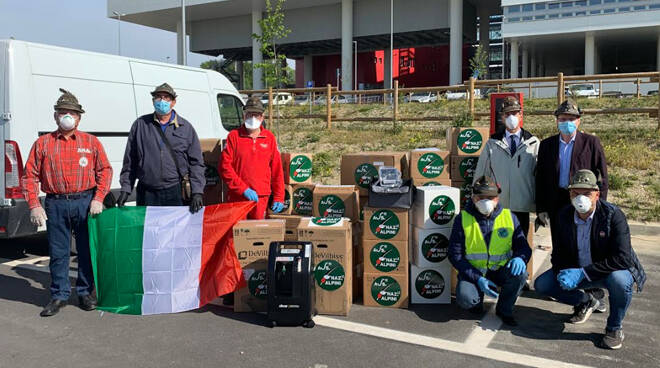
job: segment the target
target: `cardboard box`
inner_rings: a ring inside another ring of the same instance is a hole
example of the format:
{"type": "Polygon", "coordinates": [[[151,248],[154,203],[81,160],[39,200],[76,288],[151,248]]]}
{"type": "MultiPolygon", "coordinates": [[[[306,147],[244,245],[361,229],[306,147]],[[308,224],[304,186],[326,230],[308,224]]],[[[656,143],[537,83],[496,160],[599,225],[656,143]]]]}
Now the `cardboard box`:
{"type": "Polygon", "coordinates": [[[462,210],[464,208],[467,202],[471,201],[472,189],[472,180],[467,181],[453,181],[452,186],[460,190],[460,206],[462,210]]]}
{"type": "Polygon", "coordinates": [[[306,216],[312,216],[313,212],[313,192],[316,186],[315,184],[297,184],[292,186],[292,190],[291,213],[295,215],[306,216]]]}
{"type": "Polygon", "coordinates": [[[223,145],[222,141],[218,139],[200,139],[200,143],[202,151],[205,167],[205,171],[206,185],[204,189],[203,198],[204,204],[207,205],[222,203],[223,201],[224,184],[221,179],[218,171],[219,161],[220,163],[223,145]]]}
{"type": "Polygon", "coordinates": [[[414,226],[427,229],[434,228],[451,228],[455,217],[460,211],[460,189],[444,186],[428,186],[426,187],[417,187],[416,199],[413,208],[414,213],[413,220],[414,226]]]}
{"type": "Polygon", "coordinates": [[[363,250],[364,268],[365,272],[370,273],[397,274],[408,274],[408,241],[395,241],[363,239],[363,250]]]}
{"type": "Polygon", "coordinates": [[[243,267],[243,273],[248,285],[234,292],[234,312],[267,312],[267,270],[268,260],[260,260],[251,263],[243,267]]]}
{"type": "Polygon", "coordinates": [[[418,149],[410,151],[410,178],[414,179],[429,180],[450,179],[450,155],[449,151],[442,151],[436,148],[427,148],[425,149],[418,149]]]}
{"type": "Polygon", "coordinates": [[[285,232],[285,221],[280,219],[269,219],[265,220],[240,220],[233,228],[234,245],[241,268],[256,261],[263,260],[268,258],[269,246],[272,241],[283,241],[285,232]]]}
{"type": "Polygon", "coordinates": [[[410,247],[411,259],[411,263],[421,268],[431,268],[436,267],[444,261],[447,260],[449,244],[449,240],[452,228],[430,229],[424,229],[416,227],[413,230],[413,240],[410,247]]]}
{"type": "MultiPolygon", "coordinates": [[[[284,206],[283,210],[280,212],[276,214],[278,214],[286,215],[291,214],[292,208],[291,204],[292,192],[292,186],[288,185],[285,185],[285,189],[284,193],[285,197],[283,202],[284,206]]],[[[271,195],[268,206],[267,213],[268,215],[273,214],[275,214],[271,209],[273,201],[273,196],[271,195]]]]}
{"type": "Polygon", "coordinates": [[[456,155],[451,157],[451,178],[455,181],[459,180],[468,181],[472,182],[474,177],[474,173],[476,169],[478,160],[478,156],[470,156],[456,155]]]}
{"type": "Polygon", "coordinates": [[[359,221],[359,201],[358,192],[353,185],[317,185],[314,190],[313,195],[313,215],[316,217],[347,217],[353,222],[359,221]]]}
{"type": "Polygon", "coordinates": [[[410,300],[411,304],[447,304],[451,303],[451,264],[447,260],[437,267],[431,268],[421,268],[411,264],[410,293],[410,300]]]}
{"type": "Polygon", "coordinates": [[[303,218],[298,228],[298,241],[307,241],[312,243],[314,247],[314,278],[316,285],[316,308],[319,314],[339,315],[348,316],[353,299],[352,294],[353,285],[352,276],[353,271],[352,252],[352,229],[351,222],[345,218],[303,218]]]}
{"type": "Polygon", "coordinates": [[[448,186],[452,186],[453,180],[449,179],[419,179],[413,178],[412,181],[413,181],[413,185],[417,187],[428,186],[442,186],[440,185],[448,186]]]}
{"type": "Polygon", "coordinates": [[[282,164],[284,172],[284,180],[285,184],[297,184],[312,183],[312,155],[305,153],[295,153],[283,152],[281,154],[282,164]]]}
{"type": "Polygon", "coordinates": [[[408,285],[408,274],[395,274],[367,273],[365,272],[363,278],[363,305],[368,306],[398,308],[407,308],[409,304],[408,285]]]}
{"type": "Polygon", "coordinates": [[[363,239],[396,241],[407,241],[408,237],[408,209],[390,208],[378,208],[364,207],[364,214],[363,239]]]}
{"type": "Polygon", "coordinates": [[[446,130],[447,148],[451,153],[453,155],[462,155],[479,156],[489,138],[489,127],[462,127],[458,128],[450,127],[446,130]]]}
{"type": "Polygon", "coordinates": [[[454,296],[456,294],[456,290],[458,282],[458,271],[454,268],[452,266],[451,271],[451,292],[454,296]]]}
{"type": "Polygon", "coordinates": [[[377,181],[378,177],[378,167],[383,166],[391,166],[400,170],[403,178],[408,178],[409,174],[407,153],[403,152],[364,152],[362,153],[342,154],[340,170],[341,172],[341,179],[340,183],[344,185],[357,185],[360,191],[360,195],[364,196],[368,194],[368,189],[371,183],[377,181]]]}
{"type": "Polygon", "coordinates": [[[268,217],[271,219],[276,219],[285,220],[285,230],[284,241],[298,241],[297,234],[297,229],[300,222],[303,217],[295,215],[288,215],[270,214],[268,217]]]}

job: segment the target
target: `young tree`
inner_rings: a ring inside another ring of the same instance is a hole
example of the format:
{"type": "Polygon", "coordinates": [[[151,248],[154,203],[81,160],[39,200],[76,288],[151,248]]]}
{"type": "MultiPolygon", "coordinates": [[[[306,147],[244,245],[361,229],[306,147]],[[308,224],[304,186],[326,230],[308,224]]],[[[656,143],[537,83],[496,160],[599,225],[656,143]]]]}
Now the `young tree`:
{"type": "Polygon", "coordinates": [[[486,79],[488,72],[488,54],[486,50],[480,44],[476,50],[474,56],[470,60],[470,67],[472,70],[472,75],[477,79],[486,79]]]}
{"type": "Polygon", "coordinates": [[[286,55],[277,49],[278,42],[287,37],[291,30],[284,25],[284,16],[283,5],[286,0],[275,0],[275,5],[269,0],[265,0],[265,4],[266,16],[259,21],[262,35],[252,34],[252,37],[260,43],[260,48],[265,60],[261,63],[254,64],[253,67],[260,68],[264,70],[264,79],[266,87],[271,86],[275,88],[280,88],[285,82],[286,74],[284,71],[286,64],[286,55]]]}

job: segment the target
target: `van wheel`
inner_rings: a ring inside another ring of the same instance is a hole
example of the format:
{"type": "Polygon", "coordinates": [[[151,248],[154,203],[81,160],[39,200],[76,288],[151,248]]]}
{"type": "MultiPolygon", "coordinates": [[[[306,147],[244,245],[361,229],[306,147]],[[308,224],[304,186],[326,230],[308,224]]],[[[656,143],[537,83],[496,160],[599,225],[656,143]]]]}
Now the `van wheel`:
{"type": "Polygon", "coordinates": [[[277,326],[277,322],[273,320],[274,321],[270,321],[270,326],[271,328],[275,328],[277,326]]]}
{"type": "Polygon", "coordinates": [[[306,328],[314,328],[315,326],[315,322],[312,320],[310,320],[306,322],[302,325],[306,328]]]}

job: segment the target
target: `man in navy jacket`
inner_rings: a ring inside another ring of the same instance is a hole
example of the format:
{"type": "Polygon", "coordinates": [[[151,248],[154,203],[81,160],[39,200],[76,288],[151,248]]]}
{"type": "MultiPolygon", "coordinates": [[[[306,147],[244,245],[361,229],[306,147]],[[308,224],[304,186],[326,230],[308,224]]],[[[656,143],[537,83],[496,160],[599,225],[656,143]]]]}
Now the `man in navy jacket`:
{"type": "Polygon", "coordinates": [[[495,313],[508,325],[516,325],[513,315],[513,307],[527,279],[526,265],[531,257],[531,251],[520,223],[514,214],[508,209],[504,209],[498,204],[500,188],[488,177],[480,177],[473,186],[472,199],[455,219],[450,239],[449,250],[449,259],[458,272],[458,283],[456,293],[457,305],[477,313],[483,312],[483,300],[484,294],[498,299],[495,313]],[[497,287],[501,288],[498,295],[497,287]]]}
{"type": "Polygon", "coordinates": [[[574,313],[568,322],[577,324],[584,323],[601,302],[589,293],[585,289],[605,287],[608,291],[609,295],[610,312],[605,332],[600,344],[602,348],[617,349],[621,347],[624,337],[622,329],[622,322],[632,298],[633,283],[637,283],[638,292],[642,290],[646,277],[643,269],[631,245],[629,228],[624,214],[618,207],[601,199],[599,188],[595,174],[589,170],[579,170],[572,178],[569,186],[571,203],[558,212],[558,225],[552,227],[553,236],[556,240],[551,256],[552,268],[538,277],[535,282],[535,288],[538,293],[550,296],[563,303],[574,306],[574,313]]]}

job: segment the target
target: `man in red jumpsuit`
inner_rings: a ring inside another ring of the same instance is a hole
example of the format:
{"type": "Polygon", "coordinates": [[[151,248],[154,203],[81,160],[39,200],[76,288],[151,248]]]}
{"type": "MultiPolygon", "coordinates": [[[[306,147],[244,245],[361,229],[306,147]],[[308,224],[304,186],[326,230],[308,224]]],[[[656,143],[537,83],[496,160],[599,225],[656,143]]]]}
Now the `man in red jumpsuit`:
{"type": "Polygon", "coordinates": [[[257,206],[248,214],[248,219],[264,219],[266,212],[270,195],[273,195],[273,204],[271,208],[275,213],[282,211],[284,200],[284,182],[282,162],[275,137],[272,132],[262,127],[264,109],[259,97],[251,97],[244,107],[244,122],[239,128],[229,132],[220,164],[219,171],[229,190],[227,198],[229,202],[243,201],[247,200],[257,202],[257,206]]]}

